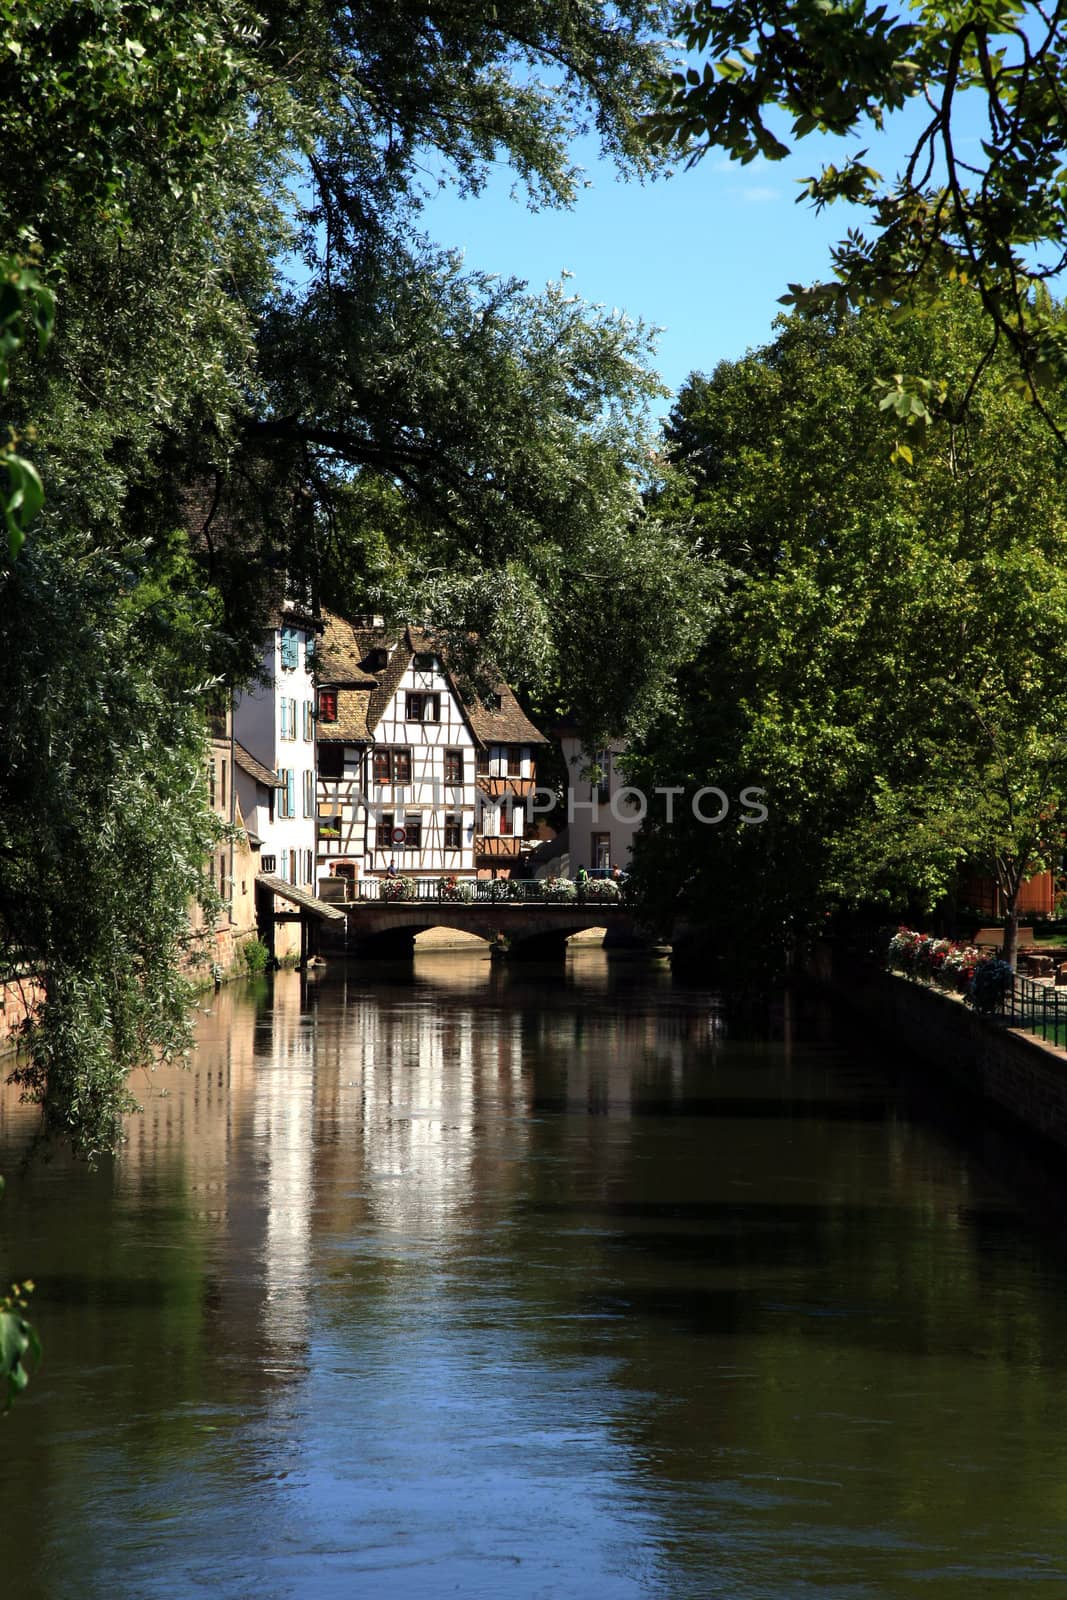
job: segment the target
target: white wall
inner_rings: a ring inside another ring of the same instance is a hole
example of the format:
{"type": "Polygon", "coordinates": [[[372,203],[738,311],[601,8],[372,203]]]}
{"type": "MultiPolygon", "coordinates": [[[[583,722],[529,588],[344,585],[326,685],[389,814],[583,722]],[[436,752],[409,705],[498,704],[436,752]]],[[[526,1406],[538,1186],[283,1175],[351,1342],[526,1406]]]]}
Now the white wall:
{"type": "Polygon", "coordinates": [[[608,795],[605,801],[598,800],[599,787],[582,778],[581,773],[589,763],[577,737],[563,736],[561,745],[568,774],[568,815],[570,876],[581,866],[591,869],[599,864],[616,865],[625,870],[628,866],[632,842],[641,822],[640,815],[618,793],[627,786],[620,764],[625,752],[623,745],[615,745],[601,755],[600,763],[604,770],[608,795]],[[602,836],[601,847],[608,859],[598,863],[594,835],[602,836]]]}
{"type": "MultiPolygon", "coordinates": [[[[308,645],[315,638],[311,630],[292,623],[298,640],[297,665],[292,668],[282,666],[282,628],[273,629],[266,637],[262,661],[266,681],[255,685],[234,699],[234,727],[237,740],[259,760],[280,773],[290,770],[294,773],[293,793],[295,816],[284,818],[285,790],[274,790],[273,820],[266,807],[253,805],[249,825],[263,839],[262,858],[274,858],[274,874],[306,887],[314,883],[316,842],[314,717],[305,738],[304,705],[314,706],[314,682],[308,659],[308,645]],[[282,737],[282,700],[296,701],[296,739],[282,737]],[[312,773],[310,815],[304,815],[304,773],[312,773]]],[[[243,810],[247,789],[242,786],[238,791],[243,810]]]]}
{"type": "Polygon", "coordinates": [[[421,816],[421,849],[390,845],[384,837],[372,812],[367,832],[369,870],[379,875],[393,861],[398,871],[407,874],[456,874],[470,876],[475,872],[473,847],[476,807],[476,746],[461,706],[435,656],[432,670],[409,665],[375,731],[375,743],[366,755],[366,795],[379,814],[392,812],[397,828],[409,812],[421,816]],[[411,754],[411,781],[402,785],[380,785],[374,781],[374,750],[409,750],[411,754]],[[408,721],[406,713],[408,693],[439,696],[440,721],[408,721]],[[462,753],[463,781],[458,785],[445,783],[446,752],[451,749],[462,753]],[[460,848],[446,848],[444,841],[445,817],[456,816],[460,824],[460,848]]]}

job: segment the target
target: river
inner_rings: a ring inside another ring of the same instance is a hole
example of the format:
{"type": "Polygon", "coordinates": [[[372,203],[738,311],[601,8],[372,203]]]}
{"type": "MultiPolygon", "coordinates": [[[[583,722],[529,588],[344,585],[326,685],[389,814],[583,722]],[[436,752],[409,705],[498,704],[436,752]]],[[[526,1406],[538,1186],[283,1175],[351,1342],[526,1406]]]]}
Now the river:
{"type": "Polygon", "coordinates": [[[32,1275],[46,1361],[1,1427],[0,1593],[14,1600],[439,1600],[946,1600],[1067,1594],[1067,1262],[1057,1198],[1021,1156],[1017,1184],[983,1141],[922,1110],[862,1039],[817,1017],[758,1038],[726,1022],[712,993],[674,986],[666,971],[585,951],[556,974],[494,964],[478,954],[419,956],[412,967],[282,974],[209,997],[191,1070],[147,1073],[132,1085],[144,1104],[121,1156],[90,1173],[62,1154],[25,1164],[35,1117],[8,1089],[0,1102],[0,1255],[6,1277],[32,1275]]]}

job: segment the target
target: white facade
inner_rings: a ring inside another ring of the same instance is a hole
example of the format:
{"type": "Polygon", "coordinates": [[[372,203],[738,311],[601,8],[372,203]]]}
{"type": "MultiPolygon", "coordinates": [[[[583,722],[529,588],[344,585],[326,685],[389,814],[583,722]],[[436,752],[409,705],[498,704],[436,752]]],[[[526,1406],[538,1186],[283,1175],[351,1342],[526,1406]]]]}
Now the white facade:
{"type": "Polygon", "coordinates": [[[527,721],[506,685],[485,704],[467,707],[428,636],[405,631],[391,642],[383,630],[358,631],[328,617],[318,709],[318,877],[341,876],[469,877],[510,872],[523,856],[535,776],[537,730],[527,721]],[[495,729],[528,735],[525,743],[493,741],[495,729]]]}
{"type": "Polygon", "coordinates": [[[576,736],[564,734],[560,741],[568,775],[568,796],[569,862],[572,877],[582,865],[588,870],[617,866],[627,871],[633,839],[641,824],[641,806],[633,803],[622,768],[626,749],[620,743],[598,753],[594,761],[601,771],[600,783],[592,783],[581,774],[593,764],[576,736]]]}
{"type": "MultiPolygon", "coordinates": [[[[319,876],[332,870],[381,876],[393,868],[398,875],[471,876],[474,870],[474,845],[477,810],[476,767],[477,746],[456,693],[436,656],[418,655],[411,660],[377,723],[372,744],[344,744],[339,776],[320,775],[318,783],[319,813],[319,876]]],[[[327,740],[331,728],[323,722],[319,733],[327,740]]]]}
{"type": "Polygon", "coordinates": [[[233,717],[235,737],[263,765],[276,771],[284,786],[266,794],[238,770],[238,794],[248,828],[262,840],[262,870],[296,885],[311,887],[315,879],[316,804],[315,692],[313,679],[314,631],[309,621],[296,615],[284,616],[266,638],[262,661],[263,681],[235,698],[233,717]]]}
{"type": "Polygon", "coordinates": [[[460,703],[436,656],[414,656],[375,729],[374,741],[365,758],[369,807],[367,846],[369,870],[380,875],[392,865],[402,874],[467,875],[473,873],[476,812],[476,745],[460,703]]]}

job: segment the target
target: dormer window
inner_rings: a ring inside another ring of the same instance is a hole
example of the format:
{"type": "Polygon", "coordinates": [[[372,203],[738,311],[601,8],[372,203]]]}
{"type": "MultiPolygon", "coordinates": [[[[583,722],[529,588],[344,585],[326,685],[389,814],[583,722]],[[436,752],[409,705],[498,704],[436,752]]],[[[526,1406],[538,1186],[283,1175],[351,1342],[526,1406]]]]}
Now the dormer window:
{"type": "Polygon", "coordinates": [[[338,709],[338,698],[336,689],[323,689],[319,691],[318,702],[318,718],[321,723],[332,723],[337,721],[338,709]]]}
{"type": "Polygon", "coordinates": [[[436,657],[431,653],[416,653],[413,662],[415,670],[422,672],[431,672],[435,670],[436,664],[436,657]]]}
{"type": "Polygon", "coordinates": [[[388,650],[378,647],[369,651],[362,664],[365,670],[370,673],[376,673],[384,670],[388,661],[388,650]]]}
{"type": "Polygon", "coordinates": [[[495,712],[499,712],[502,707],[502,702],[501,695],[497,692],[489,692],[483,698],[483,704],[488,711],[495,712]]]}

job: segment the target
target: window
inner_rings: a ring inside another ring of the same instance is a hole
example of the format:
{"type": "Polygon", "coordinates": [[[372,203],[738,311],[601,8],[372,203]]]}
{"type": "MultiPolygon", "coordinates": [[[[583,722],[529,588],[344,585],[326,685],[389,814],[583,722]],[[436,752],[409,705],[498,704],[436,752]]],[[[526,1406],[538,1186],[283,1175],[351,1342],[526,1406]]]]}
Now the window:
{"type": "Polygon", "coordinates": [[[278,814],[280,818],[291,818],[296,815],[295,792],[295,769],[279,768],[279,777],[284,785],[278,792],[278,814]]]}
{"type": "Polygon", "coordinates": [[[365,658],[362,664],[365,670],[371,673],[377,673],[384,669],[388,660],[388,651],[383,648],[376,648],[371,650],[365,658]]]}
{"type": "Polygon", "coordinates": [[[322,689],[318,697],[318,714],[320,722],[325,723],[337,722],[338,699],[336,689],[322,689]]]}
{"type": "Polygon", "coordinates": [[[421,813],[406,813],[404,821],[405,839],[404,849],[421,850],[422,822],[421,813]]]}
{"type": "Polygon", "coordinates": [[[300,631],[292,627],[283,627],[281,631],[281,647],[280,656],[282,670],[291,671],[298,669],[299,659],[300,631]]]}
{"type": "Polygon", "coordinates": [[[393,848],[392,840],[395,824],[395,813],[383,813],[378,817],[377,828],[377,848],[386,854],[390,853],[393,848]]]}
{"type": "Polygon", "coordinates": [[[280,736],[282,740],[295,740],[297,736],[296,720],[297,716],[297,702],[294,698],[282,697],[280,704],[280,736]]]}
{"type": "Polygon", "coordinates": [[[609,833],[592,833],[591,840],[592,866],[597,869],[609,868],[611,864],[611,837],[609,833]]]}
{"type": "Polygon", "coordinates": [[[440,722],[440,695],[436,693],[408,692],[406,696],[406,720],[418,722],[440,722]]]}
{"type": "Polygon", "coordinates": [[[305,770],[303,776],[303,817],[308,818],[315,816],[315,774],[313,770],[305,770]]]}
{"type": "Polygon", "coordinates": [[[482,698],[482,702],[486,709],[492,712],[500,712],[502,704],[501,695],[497,692],[489,692],[482,698]]]}
{"type": "Polygon", "coordinates": [[[431,672],[435,669],[436,663],[436,657],[431,653],[416,653],[413,660],[414,667],[417,671],[424,672],[431,672]]]}
{"type": "Polygon", "coordinates": [[[289,881],[289,859],[290,851],[286,848],[281,850],[281,865],[280,878],[285,882],[289,881]]]}
{"type": "Polygon", "coordinates": [[[344,746],[340,744],[320,744],[318,750],[318,773],[320,778],[341,779],[344,774],[344,746]]]}
{"type": "Polygon", "coordinates": [[[455,815],[446,815],[444,821],[444,849],[449,850],[457,850],[462,848],[462,832],[460,818],[455,815]]]}
{"type": "Polygon", "coordinates": [[[220,804],[223,811],[226,809],[227,795],[227,763],[224,758],[219,764],[220,796],[220,804]]]}
{"type": "Polygon", "coordinates": [[[606,749],[599,752],[597,758],[597,764],[600,769],[600,775],[597,785],[596,799],[599,803],[606,804],[610,798],[610,752],[606,749]]]}
{"type": "Polygon", "coordinates": [[[262,871],[267,874],[275,874],[277,863],[276,856],[272,854],[263,854],[261,858],[260,866],[262,871]]]}
{"type": "Polygon", "coordinates": [[[478,749],[476,756],[476,773],[480,776],[490,776],[490,757],[488,749],[478,749]]]}
{"type": "Polygon", "coordinates": [[[219,876],[219,894],[221,899],[225,901],[226,897],[226,860],[224,854],[220,854],[218,862],[219,876]]]}
{"type": "Polygon", "coordinates": [[[498,831],[499,836],[510,836],[512,832],[512,811],[510,805],[505,803],[499,808],[498,817],[499,820],[498,831]]]}
{"type": "Polygon", "coordinates": [[[207,763],[207,774],[209,805],[214,808],[216,801],[216,773],[214,757],[207,763]]]}
{"type": "Polygon", "coordinates": [[[516,777],[521,776],[522,760],[522,751],[519,745],[508,745],[507,750],[507,776],[516,777]]]}
{"type": "Polygon", "coordinates": [[[445,751],[444,764],[444,780],[447,785],[461,785],[464,781],[464,771],[463,750],[450,749],[445,751]]]}
{"type": "Polygon", "coordinates": [[[306,743],[314,739],[314,702],[306,699],[303,703],[303,738],[306,743]]]}
{"type": "Polygon", "coordinates": [[[411,780],[411,750],[381,748],[373,752],[372,774],[374,783],[379,786],[408,784],[411,780]]]}
{"type": "Polygon", "coordinates": [[[304,854],[305,862],[305,882],[309,885],[313,885],[313,875],[314,869],[313,852],[309,850],[305,850],[304,854]]]}

